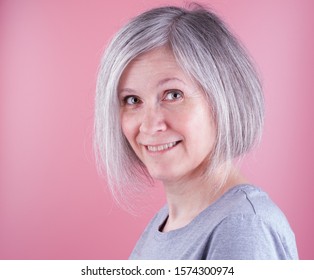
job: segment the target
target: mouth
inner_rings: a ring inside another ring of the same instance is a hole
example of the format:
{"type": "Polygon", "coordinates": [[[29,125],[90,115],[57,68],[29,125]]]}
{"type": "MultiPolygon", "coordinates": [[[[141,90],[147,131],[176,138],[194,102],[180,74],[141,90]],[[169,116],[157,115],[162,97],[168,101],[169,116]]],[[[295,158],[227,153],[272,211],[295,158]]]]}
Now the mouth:
{"type": "Polygon", "coordinates": [[[181,141],[176,141],[172,142],[160,145],[147,145],[145,146],[148,151],[151,152],[161,152],[172,149],[173,148],[178,145],[181,141]]]}

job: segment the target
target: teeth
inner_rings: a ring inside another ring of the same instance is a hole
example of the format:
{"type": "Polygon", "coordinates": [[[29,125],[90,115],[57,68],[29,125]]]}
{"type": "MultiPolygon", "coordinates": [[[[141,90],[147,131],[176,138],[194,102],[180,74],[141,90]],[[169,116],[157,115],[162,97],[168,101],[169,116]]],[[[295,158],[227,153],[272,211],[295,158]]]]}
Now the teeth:
{"type": "Polygon", "coordinates": [[[154,152],[166,150],[170,148],[171,148],[177,144],[177,142],[172,142],[170,143],[158,146],[149,146],[149,145],[147,146],[148,150],[154,152]]]}

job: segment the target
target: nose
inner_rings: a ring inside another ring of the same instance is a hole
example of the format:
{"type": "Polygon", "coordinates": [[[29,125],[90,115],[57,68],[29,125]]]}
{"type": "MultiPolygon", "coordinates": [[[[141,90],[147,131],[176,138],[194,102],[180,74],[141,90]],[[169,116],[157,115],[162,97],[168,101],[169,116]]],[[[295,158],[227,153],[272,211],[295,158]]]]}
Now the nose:
{"type": "Polygon", "coordinates": [[[153,135],[159,132],[165,131],[167,128],[166,122],[165,121],[165,117],[160,107],[156,106],[152,107],[146,108],[140,126],[140,132],[150,135],[153,135]]]}

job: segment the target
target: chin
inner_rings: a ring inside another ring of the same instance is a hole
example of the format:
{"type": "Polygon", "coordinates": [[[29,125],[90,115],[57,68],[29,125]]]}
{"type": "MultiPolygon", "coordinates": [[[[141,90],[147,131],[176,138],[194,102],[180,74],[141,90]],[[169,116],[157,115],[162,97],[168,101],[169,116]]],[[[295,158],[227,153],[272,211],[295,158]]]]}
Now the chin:
{"type": "Polygon", "coordinates": [[[156,180],[164,182],[174,182],[179,180],[177,179],[181,176],[178,175],[178,172],[168,172],[171,170],[167,170],[167,172],[164,171],[166,170],[160,170],[162,171],[158,172],[155,170],[153,171],[149,171],[150,174],[153,179],[156,180]]]}

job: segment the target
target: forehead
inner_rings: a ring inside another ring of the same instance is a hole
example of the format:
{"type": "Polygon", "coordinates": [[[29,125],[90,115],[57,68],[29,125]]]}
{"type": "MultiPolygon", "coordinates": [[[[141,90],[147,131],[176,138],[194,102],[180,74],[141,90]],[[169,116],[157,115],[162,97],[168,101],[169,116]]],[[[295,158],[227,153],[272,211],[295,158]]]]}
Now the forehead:
{"type": "Polygon", "coordinates": [[[142,83],[146,84],[151,83],[158,83],[162,80],[177,80],[187,80],[188,78],[186,74],[182,69],[177,62],[175,57],[170,49],[166,47],[161,47],[148,52],[141,55],[137,57],[131,61],[123,72],[119,82],[119,88],[129,87],[134,85],[135,86],[142,83]]]}
{"type": "Polygon", "coordinates": [[[179,67],[175,58],[172,51],[167,47],[160,47],[140,55],[133,59],[126,68],[126,70],[138,67],[144,67],[155,66],[157,63],[159,66],[170,67],[179,67]]]}

